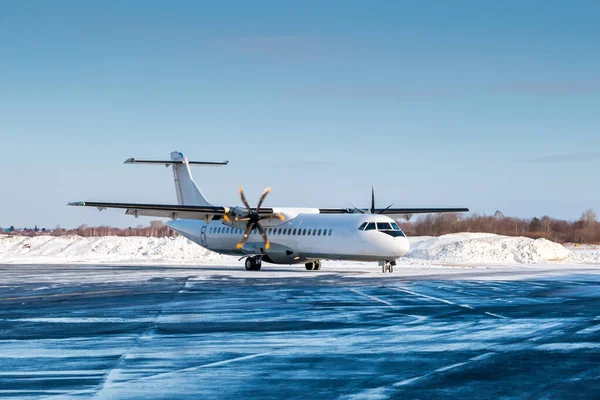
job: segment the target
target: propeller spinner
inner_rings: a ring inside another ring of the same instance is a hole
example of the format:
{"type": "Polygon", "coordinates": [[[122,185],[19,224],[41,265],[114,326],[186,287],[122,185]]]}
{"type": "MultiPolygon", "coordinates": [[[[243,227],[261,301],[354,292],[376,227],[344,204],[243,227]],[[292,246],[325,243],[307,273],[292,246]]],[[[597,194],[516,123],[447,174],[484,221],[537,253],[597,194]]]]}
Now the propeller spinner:
{"type": "Polygon", "coordinates": [[[258,212],[267,195],[271,191],[270,187],[266,188],[263,192],[255,209],[253,210],[248,203],[244,195],[242,187],[240,187],[239,191],[241,199],[246,210],[245,215],[240,216],[236,215],[232,216],[228,215],[227,213],[223,215],[223,219],[227,222],[246,222],[246,227],[241,241],[235,246],[239,249],[246,243],[252,230],[256,227],[265,242],[265,249],[270,249],[270,243],[266,233],[260,222],[260,220],[277,218],[283,221],[285,218],[282,214],[278,213],[262,214],[261,216],[258,212]]]}

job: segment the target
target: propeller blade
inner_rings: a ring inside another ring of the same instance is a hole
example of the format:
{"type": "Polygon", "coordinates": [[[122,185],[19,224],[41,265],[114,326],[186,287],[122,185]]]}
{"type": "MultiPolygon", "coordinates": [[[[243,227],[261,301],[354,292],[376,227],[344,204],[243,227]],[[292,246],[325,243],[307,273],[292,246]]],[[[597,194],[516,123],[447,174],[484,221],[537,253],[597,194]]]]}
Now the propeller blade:
{"type": "Polygon", "coordinates": [[[270,243],[267,235],[260,223],[257,223],[256,226],[259,231],[265,242],[265,248],[267,251],[270,247],[270,243]]]}
{"type": "Polygon", "coordinates": [[[358,208],[351,203],[349,203],[354,209],[355,210],[363,214],[366,214],[366,212],[358,208]]]}
{"type": "Polygon", "coordinates": [[[258,210],[261,206],[264,200],[271,190],[270,186],[269,188],[268,186],[263,192],[259,200],[258,204],[256,208],[256,212],[258,212],[258,210]]]}
{"type": "Polygon", "coordinates": [[[374,214],[375,212],[375,199],[374,192],[374,188],[372,185],[372,191],[371,208],[371,214],[374,214]]]}
{"type": "Polygon", "coordinates": [[[393,203],[391,204],[387,207],[379,212],[378,214],[383,214],[395,204],[393,203]]]}
{"type": "Polygon", "coordinates": [[[243,192],[243,188],[241,186],[239,190],[239,191],[241,199],[244,205],[247,209],[249,212],[251,209],[251,208],[248,203],[245,197],[243,192]]]}
{"type": "Polygon", "coordinates": [[[242,239],[236,246],[237,249],[240,249],[246,243],[249,238],[250,233],[253,228],[254,223],[249,222],[246,227],[246,229],[244,235],[242,239]]]}

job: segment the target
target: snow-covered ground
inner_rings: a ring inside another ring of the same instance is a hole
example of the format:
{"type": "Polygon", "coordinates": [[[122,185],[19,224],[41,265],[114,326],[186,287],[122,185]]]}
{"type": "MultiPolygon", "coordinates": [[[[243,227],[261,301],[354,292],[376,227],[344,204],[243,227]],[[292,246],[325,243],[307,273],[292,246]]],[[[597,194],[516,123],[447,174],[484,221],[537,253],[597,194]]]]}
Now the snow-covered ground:
{"type": "MultiPolygon", "coordinates": [[[[75,236],[54,237],[50,236],[24,237],[18,236],[0,236],[0,263],[83,263],[87,264],[110,263],[132,263],[190,265],[240,265],[237,257],[223,256],[205,249],[182,237],[168,238],[124,237],[108,237],[86,238],[75,236]]],[[[408,264],[460,265],[571,264],[589,264],[600,265],[600,246],[565,246],[543,239],[536,240],[522,237],[510,237],[481,233],[463,233],[432,237],[413,237],[409,239],[411,243],[411,253],[400,262],[408,264]]],[[[362,263],[344,263],[357,265],[362,263]]]]}

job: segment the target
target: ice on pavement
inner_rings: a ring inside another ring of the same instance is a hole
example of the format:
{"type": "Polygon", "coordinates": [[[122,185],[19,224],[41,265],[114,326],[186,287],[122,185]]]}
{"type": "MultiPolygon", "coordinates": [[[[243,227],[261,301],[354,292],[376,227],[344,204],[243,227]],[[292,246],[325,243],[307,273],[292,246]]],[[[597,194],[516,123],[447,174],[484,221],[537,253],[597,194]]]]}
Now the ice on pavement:
{"type": "MultiPolygon", "coordinates": [[[[118,237],[42,236],[31,237],[15,236],[0,236],[0,262],[11,263],[157,263],[200,265],[239,265],[237,257],[224,256],[205,249],[182,237],[149,238],[143,237],[118,237]]],[[[445,235],[438,237],[410,237],[411,251],[403,260],[407,262],[421,262],[467,264],[540,264],[544,263],[587,264],[600,264],[600,246],[587,246],[580,248],[558,244],[545,239],[533,239],[522,237],[511,237],[481,233],[461,233],[445,235]]]]}

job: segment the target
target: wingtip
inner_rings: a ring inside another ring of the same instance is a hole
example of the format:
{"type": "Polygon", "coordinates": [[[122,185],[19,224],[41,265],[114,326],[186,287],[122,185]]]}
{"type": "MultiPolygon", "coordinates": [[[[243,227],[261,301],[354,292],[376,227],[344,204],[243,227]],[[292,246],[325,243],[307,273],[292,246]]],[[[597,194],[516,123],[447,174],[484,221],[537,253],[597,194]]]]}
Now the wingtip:
{"type": "Polygon", "coordinates": [[[68,202],[67,205],[70,206],[85,206],[85,202],[81,201],[77,202],[68,202]]]}

